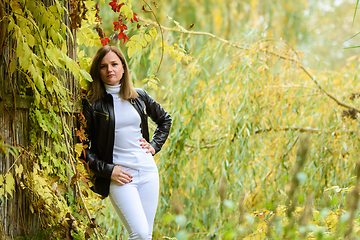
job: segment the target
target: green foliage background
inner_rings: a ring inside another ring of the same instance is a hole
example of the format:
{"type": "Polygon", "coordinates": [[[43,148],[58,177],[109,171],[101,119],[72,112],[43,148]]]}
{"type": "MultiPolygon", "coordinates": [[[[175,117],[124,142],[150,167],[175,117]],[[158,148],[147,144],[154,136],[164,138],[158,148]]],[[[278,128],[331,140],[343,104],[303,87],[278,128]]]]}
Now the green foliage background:
{"type": "MultiPolygon", "coordinates": [[[[171,29],[164,29],[164,38],[167,43],[176,44],[183,48],[194,59],[176,63],[166,54],[159,73],[160,85],[164,87],[158,91],[151,91],[171,113],[174,123],[168,143],[157,159],[161,178],[161,196],[153,238],[202,239],[297,239],[301,238],[332,239],[355,237],[358,230],[358,213],[349,206],[351,201],[346,199],[356,183],[356,165],[359,158],[359,121],[342,116],[349,109],[341,106],[322,91],[323,89],[339,101],[357,108],[360,104],[358,98],[349,98],[359,91],[358,71],[359,57],[355,50],[343,50],[347,46],[356,45],[356,38],[343,42],[358,31],[357,21],[352,25],[355,1],[241,1],[159,1],[154,9],[161,24],[171,29]],[[302,135],[308,136],[308,154],[302,169],[297,169],[299,159],[296,153],[302,135]],[[287,214],[291,191],[295,214],[287,214]],[[194,27],[187,32],[181,26],[187,29],[194,22],[194,27]]],[[[136,85],[146,87],[138,79],[144,78],[155,71],[161,53],[159,48],[151,45],[130,59],[136,85]]],[[[103,223],[108,230],[116,216],[108,208],[103,223]]],[[[151,18],[150,13],[138,12],[142,5],[134,3],[133,11],[138,13],[144,19],[151,18]]],[[[116,236],[124,230],[120,227],[111,230],[110,236],[116,236]]],[[[111,22],[111,15],[107,13],[103,23],[111,22]]]]}

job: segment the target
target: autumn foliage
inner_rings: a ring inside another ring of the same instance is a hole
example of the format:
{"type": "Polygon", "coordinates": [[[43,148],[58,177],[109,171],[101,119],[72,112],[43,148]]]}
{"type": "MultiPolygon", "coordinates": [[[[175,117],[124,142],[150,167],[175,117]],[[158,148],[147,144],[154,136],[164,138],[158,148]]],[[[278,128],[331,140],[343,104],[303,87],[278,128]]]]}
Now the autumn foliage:
{"type": "Polygon", "coordinates": [[[282,19],[283,29],[270,20],[266,30],[258,30],[258,23],[274,15],[268,3],[227,1],[197,1],[155,2],[124,0],[105,1],[71,0],[67,10],[65,2],[56,0],[49,7],[40,1],[11,0],[1,8],[6,10],[3,19],[7,19],[7,38],[3,48],[12,53],[8,62],[8,76],[22,73],[26,82],[24,88],[33,98],[29,114],[32,129],[29,135],[29,146],[14,145],[2,137],[0,141],[0,150],[5,159],[12,159],[12,168],[5,169],[0,176],[0,194],[2,202],[12,201],[15,191],[31,191],[29,210],[43,219],[41,228],[33,237],[52,239],[126,239],[126,232],[107,200],[103,200],[90,191],[92,173],[78,157],[84,147],[75,140],[85,138],[82,125],[86,124],[80,114],[79,102],[90,79],[88,72],[93,51],[102,45],[116,45],[126,53],[135,87],[145,87],[170,113],[173,119],[173,126],[167,143],[156,158],[161,178],[161,196],[154,228],[154,239],[355,239],[360,231],[358,204],[359,200],[359,91],[358,70],[360,58],[356,55],[343,62],[340,71],[314,70],[311,65],[305,65],[310,55],[297,49],[298,39],[293,38],[302,26],[294,20],[301,14],[295,6],[305,6],[304,1],[287,1],[277,7],[287,12],[282,19]],[[74,41],[77,45],[77,56],[69,57],[68,45],[74,41]],[[288,41],[269,35],[283,31],[288,41]],[[68,11],[71,29],[63,21],[68,11]],[[250,26],[235,25],[248,18],[250,26]],[[271,12],[259,17],[254,10],[271,12]],[[72,125],[65,119],[76,119],[76,126],[72,125]],[[246,16],[246,8],[253,13],[246,16]],[[26,164],[15,160],[26,159],[26,164]],[[17,43],[10,48],[10,42],[17,43]],[[235,6],[241,6],[242,12],[235,6]]]}

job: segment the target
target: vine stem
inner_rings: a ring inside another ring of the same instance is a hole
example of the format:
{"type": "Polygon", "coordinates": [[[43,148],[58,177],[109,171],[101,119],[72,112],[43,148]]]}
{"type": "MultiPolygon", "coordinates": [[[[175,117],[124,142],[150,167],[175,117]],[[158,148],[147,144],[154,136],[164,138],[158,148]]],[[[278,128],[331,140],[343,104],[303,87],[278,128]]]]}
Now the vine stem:
{"type": "Polygon", "coordinates": [[[163,60],[164,51],[164,47],[165,43],[164,45],[163,30],[162,31],[163,26],[160,23],[156,15],[150,5],[144,0],[142,1],[148,6],[152,13],[155,18],[160,30],[162,41],[162,52],[160,60],[157,71],[156,72],[154,75],[156,77],[159,71],[163,60]]]}
{"type": "MultiPolygon", "coordinates": [[[[351,109],[352,109],[358,113],[360,113],[360,109],[341,101],[332,95],[327,91],[323,88],[313,75],[301,64],[299,60],[286,56],[281,55],[277,53],[273,52],[269,50],[263,50],[264,53],[270,54],[275,56],[281,59],[290,61],[294,63],[313,81],[321,92],[337,103],[339,105],[346,108],[351,109]]],[[[221,42],[239,49],[246,50],[250,51],[252,49],[244,47],[238,44],[219,37],[213,34],[206,32],[201,32],[189,31],[185,29],[179,29],[169,28],[162,26],[158,23],[159,27],[164,30],[169,31],[178,32],[186,34],[197,35],[201,35],[210,37],[216,39],[221,42]]],[[[141,19],[143,21],[150,24],[155,25],[156,25],[153,21],[149,20],[141,19]]],[[[288,46],[294,51],[294,50],[288,43],[284,43],[288,46]]]]}
{"type": "Polygon", "coordinates": [[[16,222],[10,218],[6,216],[4,217],[8,219],[17,225],[19,227],[25,231],[29,231],[29,230],[21,226],[16,222]]]}
{"type": "MultiPolygon", "coordinates": [[[[61,109],[60,104],[57,93],[55,91],[55,95],[56,99],[59,109],[60,116],[62,125],[63,131],[65,138],[66,146],[69,157],[71,168],[75,175],[76,173],[76,168],[74,165],[75,160],[72,155],[69,147],[69,143],[67,133],[66,135],[65,124],[63,118],[63,114],[61,109]]],[[[91,216],[89,211],[87,207],[81,191],[81,189],[78,180],[75,181],[78,192],[82,202],[83,202],[87,215],[91,223],[92,223],[91,216]]],[[[98,233],[95,227],[93,229],[98,240],[100,240],[98,233]]]]}

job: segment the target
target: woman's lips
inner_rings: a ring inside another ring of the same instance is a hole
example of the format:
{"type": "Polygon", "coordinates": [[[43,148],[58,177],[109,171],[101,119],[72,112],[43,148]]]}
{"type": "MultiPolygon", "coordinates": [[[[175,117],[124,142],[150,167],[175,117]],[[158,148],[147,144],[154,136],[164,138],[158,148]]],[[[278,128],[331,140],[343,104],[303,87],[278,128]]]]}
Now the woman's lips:
{"type": "Polygon", "coordinates": [[[114,75],[115,74],[111,74],[106,77],[113,77],[114,75]]]}

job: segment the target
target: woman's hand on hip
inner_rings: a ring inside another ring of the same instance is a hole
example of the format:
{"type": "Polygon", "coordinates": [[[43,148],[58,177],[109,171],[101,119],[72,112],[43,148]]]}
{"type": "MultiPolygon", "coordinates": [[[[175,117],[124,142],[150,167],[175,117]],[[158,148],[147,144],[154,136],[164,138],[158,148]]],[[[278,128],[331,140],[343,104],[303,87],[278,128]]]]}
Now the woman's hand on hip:
{"type": "Polygon", "coordinates": [[[111,179],[111,180],[120,184],[121,185],[125,185],[126,183],[130,183],[132,181],[132,177],[129,173],[124,170],[123,170],[117,165],[116,164],[112,172],[111,179]]]}
{"type": "Polygon", "coordinates": [[[140,139],[141,144],[140,145],[143,149],[147,149],[146,153],[150,153],[149,152],[153,155],[155,154],[155,150],[152,146],[152,145],[147,142],[146,139],[142,138],[144,139],[140,139]]]}

